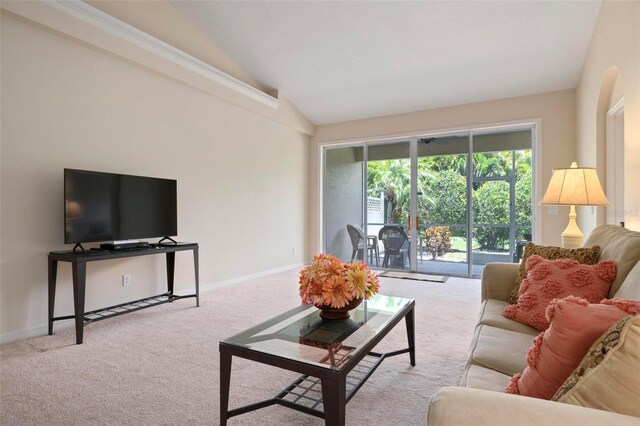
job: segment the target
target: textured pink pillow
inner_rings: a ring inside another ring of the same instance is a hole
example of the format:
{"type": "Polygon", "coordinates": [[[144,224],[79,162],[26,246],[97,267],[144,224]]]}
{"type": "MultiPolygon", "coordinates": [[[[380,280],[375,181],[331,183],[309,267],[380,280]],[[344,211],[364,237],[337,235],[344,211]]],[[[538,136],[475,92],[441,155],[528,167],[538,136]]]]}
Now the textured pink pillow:
{"type": "Polygon", "coordinates": [[[591,303],[596,303],[606,296],[616,275],[617,269],[615,261],[607,260],[599,262],[595,265],[585,265],[569,259],[547,260],[537,255],[533,255],[526,260],[527,278],[523,280],[520,286],[517,304],[507,306],[502,312],[505,317],[534,327],[542,331],[548,328],[548,322],[545,318],[545,309],[552,300],[572,296],[582,297],[591,303]]]}
{"type": "Polygon", "coordinates": [[[545,399],[550,399],[569,376],[577,367],[588,351],[592,343],[623,317],[640,313],[640,301],[619,299],[603,300],[598,304],[589,304],[587,300],[572,296],[559,300],[555,300],[547,307],[546,314],[551,326],[536,337],[527,355],[527,366],[523,373],[515,375],[505,390],[509,393],[545,399]]]}

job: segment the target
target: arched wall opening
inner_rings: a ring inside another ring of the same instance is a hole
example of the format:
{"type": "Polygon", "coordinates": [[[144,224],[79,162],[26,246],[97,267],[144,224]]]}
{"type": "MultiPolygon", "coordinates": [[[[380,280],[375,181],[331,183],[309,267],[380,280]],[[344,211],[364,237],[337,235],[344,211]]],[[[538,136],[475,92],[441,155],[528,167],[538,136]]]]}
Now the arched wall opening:
{"type": "MultiPolygon", "coordinates": [[[[607,114],[610,109],[624,94],[621,74],[617,66],[612,66],[606,71],[601,84],[597,104],[595,121],[596,123],[596,166],[599,178],[603,188],[607,188],[607,114]]],[[[607,207],[596,207],[596,224],[601,225],[607,223],[607,207]]],[[[606,195],[610,200],[612,194],[607,193],[606,195]]]]}

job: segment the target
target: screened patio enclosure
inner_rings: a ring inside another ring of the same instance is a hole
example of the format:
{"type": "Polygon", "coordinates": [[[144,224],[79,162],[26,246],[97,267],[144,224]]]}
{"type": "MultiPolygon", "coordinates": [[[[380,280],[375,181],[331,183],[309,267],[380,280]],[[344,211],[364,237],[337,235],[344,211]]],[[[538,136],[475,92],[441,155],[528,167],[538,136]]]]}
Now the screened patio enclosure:
{"type": "Polygon", "coordinates": [[[518,262],[518,252],[533,233],[533,167],[532,152],[535,129],[533,125],[512,128],[470,131],[454,134],[421,136],[399,140],[362,143],[323,149],[323,250],[347,261],[356,258],[365,260],[373,267],[410,270],[427,273],[466,276],[478,276],[487,262],[518,262]]]}

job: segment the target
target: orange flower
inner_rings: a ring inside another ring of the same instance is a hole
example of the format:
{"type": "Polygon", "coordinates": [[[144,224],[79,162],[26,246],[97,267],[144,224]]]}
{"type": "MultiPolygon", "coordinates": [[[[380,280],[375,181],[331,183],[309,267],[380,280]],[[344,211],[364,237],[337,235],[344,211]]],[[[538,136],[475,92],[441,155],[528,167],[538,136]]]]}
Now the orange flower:
{"type": "Polygon", "coordinates": [[[355,298],[369,299],[379,291],[379,280],[375,273],[369,270],[364,262],[358,261],[351,264],[344,263],[334,256],[325,254],[319,254],[313,257],[312,263],[301,270],[299,280],[299,293],[303,303],[318,306],[329,305],[335,308],[342,308],[355,298]]]}
{"type": "Polygon", "coordinates": [[[329,305],[334,308],[341,308],[347,305],[353,298],[352,294],[346,281],[342,276],[335,275],[330,277],[323,283],[322,288],[323,289],[322,298],[324,304],[329,305]]]}
{"type": "Polygon", "coordinates": [[[379,292],[380,285],[378,276],[372,271],[368,269],[367,274],[367,281],[368,285],[367,292],[365,299],[370,299],[371,297],[379,292]]]}
{"type": "Polygon", "coordinates": [[[353,289],[353,298],[364,298],[367,296],[368,284],[367,279],[368,281],[367,270],[365,264],[361,261],[356,261],[349,266],[345,274],[346,281],[348,282],[353,289]]]}

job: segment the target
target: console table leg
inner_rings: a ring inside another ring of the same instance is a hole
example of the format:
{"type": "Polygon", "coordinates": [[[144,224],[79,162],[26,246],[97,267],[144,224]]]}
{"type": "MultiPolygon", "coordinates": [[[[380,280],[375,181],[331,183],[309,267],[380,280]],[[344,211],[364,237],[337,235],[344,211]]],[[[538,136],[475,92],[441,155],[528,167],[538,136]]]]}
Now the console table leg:
{"type": "Polygon", "coordinates": [[[412,308],[405,317],[406,327],[409,347],[410,361],[411,365],[415,367],[415,327],[414,308],[412,308]]]}
{"type": "Polygon", "coordinates": [[[175,252],[166,252],[166,259],[167,281],[167,288],[169,293],[173,296],[174,291],[174,287],[175,265],[175,252]]]}
{"type": "Polygon", "coordinates": [[[228,415],[228,408],[230,388],[230,381],[232,361],[232,355],[222,351],[220,353],[220,425],[223,426],[227,425],[228,415]]]}
{"type": "Polygon", "coordinates": [[[194,262],[195,282],[196,302],[196,306],[199,307],[199,258],[198,247],[197,247],[193,249],[194,262]]]}
{"type": "Polygon", "coordinates": [[[337,381],[326,379],[321,379],[322,392],[324,412],[325,425],[330,426],[345,426],[346,386],[346,377],[338,377],[337,381]]]}
{"type": "Polygon", "coordinates": [[[57,271],[58,261],[56,260],[49,259],[48,264],[48,334],[51,335],[53,334],[53,322],[55,302],[57,271]]]}
{"type": "Polygon", "coordinates": [[[72,262],[72,269],[73,284],[74,302],[75,327],[76,331],[76,343],[80,345],[83,341],[84,313],[85,301],[86,268],[86,262],[72,262]]]}

